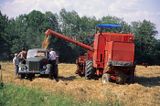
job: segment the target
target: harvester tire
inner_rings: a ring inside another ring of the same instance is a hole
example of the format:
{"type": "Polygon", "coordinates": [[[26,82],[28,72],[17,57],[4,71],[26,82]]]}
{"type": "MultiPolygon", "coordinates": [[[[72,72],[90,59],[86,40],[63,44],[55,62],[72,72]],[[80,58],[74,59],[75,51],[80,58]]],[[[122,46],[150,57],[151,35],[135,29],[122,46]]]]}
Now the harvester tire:
{"type": "Polygon", "coordinates": [[[116,83],[121,84],[122,84],[126,83],[127,77],[128,76],[121,72],[118,72],[118,74],[116,78],[116,83]]]}
{"type": "Polygon", "coordinates": [[[86,61],[85,72],[85,78],[88,79],[92,79],[93,78],[95,73],[93,67],[93,61],[89,60],[86,61]]]}
{"type": "Polygon", "coordinates": [[[110,74],[106,73],[102,75],[102,83],[105,84],[111,81],[110,78],[110,74]]]}

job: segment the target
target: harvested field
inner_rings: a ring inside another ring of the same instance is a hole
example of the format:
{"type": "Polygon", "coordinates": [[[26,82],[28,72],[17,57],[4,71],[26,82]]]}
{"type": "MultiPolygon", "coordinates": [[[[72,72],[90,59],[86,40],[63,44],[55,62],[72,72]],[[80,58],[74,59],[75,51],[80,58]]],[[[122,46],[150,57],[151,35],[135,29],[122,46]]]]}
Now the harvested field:
{"type": "Polygon", "coordinates": [[[2,66],[3,75],[3,79],[5,83],[13,83],[17,85],[20,85],[34,88],[38,88],[46,91],[53,92],[57,92],[65,94],[68,94],[72,96],[76,99],[80,101],[88,101],[96,100],[100,102],[107,101],[115,103],[115,101],[121,102],[119,103],[126,106],[159,106],[160,104],[160,66],[150,66],[146,68],[143,66],[137,66],[136,69],[136,82],[133,84],[128,85],[128,84],[124,85],[120,85],[112,83],[109,83],[104,85],[102,84],[100,79],[98,80],[86,80],[74,74],[74,73],[76,69],[76,65],[74,64],[59,64],[59,80],[57,83],[55,80],[51,80],[47,78],[41,78],[37,77],[31,81],[27,80],[28,79],[21,80],[17,78],[14,77],[14,68],[11,62],[1,62],[2,66]]]}

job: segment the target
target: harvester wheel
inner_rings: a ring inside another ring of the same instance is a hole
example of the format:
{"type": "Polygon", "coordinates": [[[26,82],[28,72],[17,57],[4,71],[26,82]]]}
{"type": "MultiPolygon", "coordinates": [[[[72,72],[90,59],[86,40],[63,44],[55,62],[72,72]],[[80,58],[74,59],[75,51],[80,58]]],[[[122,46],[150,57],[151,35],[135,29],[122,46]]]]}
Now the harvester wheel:
{"type": "Polygon", "coordinates": [[[105,84],[109,82],[110,82],[110,74],[106,73],[102,75],[102,83],[105,84]]]}
{"type": "Polygon", "coordinates": [[[125,73],[119,72],[118,73],[118,74],[116,78],[116,83],[120,84],[124,84],[125,83],[127,79],[127,75],[123,74],[125,73]]]}
{"type": "Polygon", "coordinates": [[[93,63],[91,60],[87,60],[86,62],[85,71],[85,77],[86,79],[90,79],[93,78],[94,74],[93,63]]]}

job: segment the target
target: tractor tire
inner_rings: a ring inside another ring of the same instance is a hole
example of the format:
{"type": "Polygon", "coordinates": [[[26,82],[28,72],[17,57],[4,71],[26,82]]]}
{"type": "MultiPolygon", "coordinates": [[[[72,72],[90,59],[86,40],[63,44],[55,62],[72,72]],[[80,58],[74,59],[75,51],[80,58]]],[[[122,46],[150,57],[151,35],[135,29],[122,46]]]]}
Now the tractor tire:
{"type": "Polygon", "coordinates": [[[102,84],[105,84],[111,81],[110,76],[110,74],[106,73],[102,75],[102,84]]]}
{"type": "Polygon", "coordinates": [[[92,79],[94,77],[95,73],[94,69],[93,68],[93,61],[89,60],[86,61],[85,72],[85,78],[88,79],[92,79]]]}

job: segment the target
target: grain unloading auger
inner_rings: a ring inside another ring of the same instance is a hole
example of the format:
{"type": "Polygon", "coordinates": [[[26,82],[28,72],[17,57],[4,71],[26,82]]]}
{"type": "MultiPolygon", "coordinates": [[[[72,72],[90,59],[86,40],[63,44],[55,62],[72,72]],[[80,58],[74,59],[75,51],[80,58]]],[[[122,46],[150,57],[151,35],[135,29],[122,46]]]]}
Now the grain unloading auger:
{"type": "Polygon", "coordinates": [[[127,82],[132,83],[134,80],[134,73],[135,69],[134,58],[135,45],[134,44],[134,38],[133,34],[129,33],[130,34],[115,33],[105,32],[100,31],[103,29],[106,28],[117,28],[122,26],[115,24],[99,24],[95,27],[102,29],[98,32],[94,35],[94,38],[93,47],[90,46],[72,39],[62,34],[56,32],[50,29],[48,29],[45,33],[47,39],[49,35],[50,36],[53,36],[66,41],[70,42],[83,48],[88,50],[88,52],[83,56],[78,57],[77,62],[76,60],[77,66],[77,72],[75,72],[81,76],[85,76],[86,79],[93,79],[97,78],[102,77],[102,82],[105,83],[110,81],[114,81],[117,83],[123,83],[127,82]]]}
{"type": "Polygon", "coordinates": [[[51,35],[60,39],[63,39],[64,40],[72,43],[79,46],[88,50],[93,51],[93,47],[89,46],[85,44],[72,39],[68,37],[63,35],[63,34],[58,33],[50,29],[48,29],[45,33],[47,39],[45,40],[48,40],[48,36],[51,35]]]}

